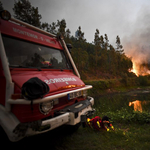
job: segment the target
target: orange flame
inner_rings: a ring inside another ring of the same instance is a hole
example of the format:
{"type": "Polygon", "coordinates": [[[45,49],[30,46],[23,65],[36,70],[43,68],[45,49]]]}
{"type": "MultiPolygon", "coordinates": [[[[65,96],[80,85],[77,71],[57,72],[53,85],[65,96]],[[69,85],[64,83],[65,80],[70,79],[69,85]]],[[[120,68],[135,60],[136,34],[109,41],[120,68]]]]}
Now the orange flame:
{"type": "Polygon", "coordinates": [[[138,76],[139,76],[137,67],[135,63],[136,62],[133,62],[133,66],[131,70],[129,71],[134,73],[138,76]]]}
{"type": "Polygon", "coordinates": [[[142,112],[143,111],[142,106],[142,105],[146,105],[146,104],[150,103],[150,101],[143,101],[135,100],[137,101],[129,102],[129,106],[133,106],[134,107],[134,111],[137,111],[142,112]]]}
{"type": "MultiPolygon", "coordinates": [[[[143,75],[141,76],[150,75],[150,70],[149,70],[147,65],[142,65],[141,62],[137,62],[141,60],[136,61],[135,59],[132,59],[133,66],[131,70],[129,71],[134,73],[138,76],[143,75]]],[[[146,62],[145,64],[147,64],[146,62]]]]}
{"type": "Polygon", "coordinates": [[[134,73],[138,76],[142,75],[142,76],[146,75],[150,75],[150,72],[149,67],[150,69],[148,54],[144,53],[140,50],[138,49],[136,45],[126,45],[127,52],[127,56],[130,58],[131,58],[133,65],[131,70],[129,70],[129,72],[133,72],[134,73]]]}
{"type": "Polygon", "coordinates": [[[130,102],[129,101],[129,106],[132,106],[133,105],[135,111],[138,111],[142,112],[142,108],[141,101],[137,100],[136,101],[130,102]]]}

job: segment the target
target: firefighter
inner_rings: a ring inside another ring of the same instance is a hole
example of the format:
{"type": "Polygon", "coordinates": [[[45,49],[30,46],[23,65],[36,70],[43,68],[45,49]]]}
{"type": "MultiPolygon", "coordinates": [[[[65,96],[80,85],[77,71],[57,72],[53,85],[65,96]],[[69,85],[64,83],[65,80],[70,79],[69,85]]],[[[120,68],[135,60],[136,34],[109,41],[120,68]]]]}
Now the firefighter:
{"type": "Polygon", "coordinates": [[[115,130],[111,123],[109,121],[109,117],[105,116],[101,119],[99,116],[95,116],[97,117],[91,118],[93,119],[87,118],[87,125],[94,129],[98,130],[98,131],[102,129],[107,131],[114,130],[115,130]]]}

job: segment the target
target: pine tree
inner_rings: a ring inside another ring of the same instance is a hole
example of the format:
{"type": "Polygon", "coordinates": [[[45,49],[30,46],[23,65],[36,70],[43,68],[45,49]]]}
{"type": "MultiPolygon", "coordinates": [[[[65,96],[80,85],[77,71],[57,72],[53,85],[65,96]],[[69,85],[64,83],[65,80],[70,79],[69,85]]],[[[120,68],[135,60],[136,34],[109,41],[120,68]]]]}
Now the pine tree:
{"type": "Polygon", "coordinates": [[[100,33],[98,29],[96,29],[94,41],[95,46],[94,50],[95,54],[95,66],[96,68],[94,69],[97,69],[98,64],[99,52],[101,48],[100,43],[100,34],[99,36],[100,33]]]}
{"type": "Polygon", "coordinates": [[[105,49],[108,50],[109,44],[109,42],[107,34],[104,35],[104,40],[105,44],[103,45],[105,45],[105,49]]]}
{"type": "Polygon", "coordinates": [[[69,29],[67,29],[65,35],[65,37],[69,39],[71,35],[70,36],[71,32],[69,29]]]}
{"type": "Polygon", "coordinates": [[[32,25],[40,28],[41,26],[40,18],[41,20],[42,16],[39,14],[38,9],[38,7],[34,8],[36,7],[31,6],[31,3],[27,0],[18,0],[16,3],[16,0],[14,6],[13,10],[15,15],[13,16],[16,18],[20,20],[30,24],[32,25]]]}
{"type": "Polygon", "coordinates": [[[42,23],[41,25],[41,29],[46,30],[48,33],[49,29],[49,24],[45,22],[46,23],[42,23]]]}
{"type": "Polygon", "coordinates": [[[100,39],[100,45],[102,50],[104,50],[105,49],[104,38],[101,34],[100,39]]]}
{"type": "Polygon", "coordinates": [[[4,10],[1,0],[0,3],[0,11],[4,10]]]}
{"type": "Polygon", "coordinates": [[[96,29],[94,41],[95,46],[100,46],[100,42],[99,31],[100,30],[96,29]]]}
{"type": "Polygon", "coordinates": [[[83,41],[85,42],[86,40],[84,37],[84,32],[81,31],[81,26],[79,26],[77,32],[76,30],[75,37],[78,39],[76,40],[83,41]]]}
{"type": "Polygon", "coordinates": [[[65,36],[66,23],[65,19],[60,20],[62,21],[57,20],[57,25],[56,25],[58,28],[58,34],[62,34],[60,35],[65,36]]]}
{"type": "Polygon", "coordinates": [[[50,24],[48,33],[49,32],[53,34],[57,34],[58,31],[56,29],[57,27],[55,22],[52,22],[52,24],[50,24]]]}
{"type": "Polygon", "coordinates": [[[53,34],[57,34],[58,31],[56,29],[57,27],[55,22],[52,22],[52,24],[48,24],[47,22],[41,24],[41,29],[42,29],[53,34]]]}
{"type": "Polygon", "coordinates": [[[122,53],[124,52],[123,47],[121,44],[120,38],[117,34],[116,41],[116,45],[117,47],[116,48],[117,52],[122,53]]]}
{"type": "MultiPolygon", "coordinates": [[[[97,28],[94,37],[94,43],[87,43],[84,34],[81,29],[81,26],[78,27],[75,37],[70,35],[71,31],[68,29],[66,29],[67,25],[65,19],[60,20],[62,21],[57,20],[57,22],[52,22],[51,24],[44,22],[46,23],[41,23],[40,20],[42,18],[38,11],[38,8],[33,7],[29,1],[30,0],[15,0],[14,9],[13,7],[14,13],[16,18],[35,26],[42,28],[44,30],[53,34],[62,34],[64,37],[66,42],[71,43],[73,47],[72,51],[72,55],[82,77],[85,79],[90,76],[90,78],[106,78],[107,73],[109,78],[113,77],[120,76],[125,73],[125,74],[129,74],[128,69],[132,68],[132,62],[130,58],[126,57],[124,53],[123,52],[123,47],[121,44],[120,38],[118,35],[116,38],[116,48],[113,47],[109,42],[107,34],[103,35],[99,35],[101,34],[97,28]]],[[[4,8],[3,7],[1,1],[0,2],[0,10],[4,8]]]]}

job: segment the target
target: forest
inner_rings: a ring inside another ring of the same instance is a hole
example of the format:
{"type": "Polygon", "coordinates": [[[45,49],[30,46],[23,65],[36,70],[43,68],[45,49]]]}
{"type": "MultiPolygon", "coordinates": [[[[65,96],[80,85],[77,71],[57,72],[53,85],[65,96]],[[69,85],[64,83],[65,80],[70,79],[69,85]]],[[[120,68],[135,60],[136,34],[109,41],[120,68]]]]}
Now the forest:
{"type": "MultiPolygon", "coordinates": [[[[114,46],[109,43],[108,35],[107,34],[101,35],[99,29],[95,29],[95,33],[93,33],[94,37],[93,41],[95,42],[90,43],[86,41],[86,37],[84,37],[84,33],[81,28],[81,26],[78,27],[76,31],[75,36],[71,35],[71,31],[67,28],[67,24],[65,20],[66,19],[58,20],[55,22],[49,23],[45,22],[41,22],[42,16],[39,12],[38,7],[35,7],[31,5],[30,1],[24,0],[18,1],[20,0],[16,0],[14,4],[13,13],[14,11],[14,17],[20,20],[28,23],[44,30],[53,34],[60,35],[64,37],[66,43],[70,43],[72,46],[71,54],[80,73],[82,79],[86,80],[95,79],[111,79],[127,77],[131,77],[135,76],[135,74],[129,71],[132,69],[132,62],[131,58],[127,57],[124,52],[124,51],[119,35],[116,36],[116,45],[114,46]]],[[[1,0],[0,2],[0,10],[4,10],[1,0]]]]}

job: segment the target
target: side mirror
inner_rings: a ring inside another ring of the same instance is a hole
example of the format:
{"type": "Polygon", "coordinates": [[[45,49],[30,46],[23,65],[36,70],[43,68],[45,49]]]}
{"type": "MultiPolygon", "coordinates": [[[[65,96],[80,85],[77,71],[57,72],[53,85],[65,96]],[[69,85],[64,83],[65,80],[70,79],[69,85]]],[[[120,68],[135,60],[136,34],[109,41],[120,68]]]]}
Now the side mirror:
{"type": "Polygon", "coordinates": [[[66,45],[70,53],[71,53],[72,45],[69,43],[66,44],[66,45]]]}

